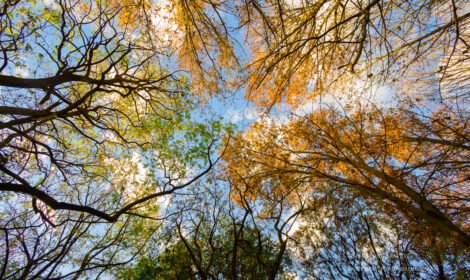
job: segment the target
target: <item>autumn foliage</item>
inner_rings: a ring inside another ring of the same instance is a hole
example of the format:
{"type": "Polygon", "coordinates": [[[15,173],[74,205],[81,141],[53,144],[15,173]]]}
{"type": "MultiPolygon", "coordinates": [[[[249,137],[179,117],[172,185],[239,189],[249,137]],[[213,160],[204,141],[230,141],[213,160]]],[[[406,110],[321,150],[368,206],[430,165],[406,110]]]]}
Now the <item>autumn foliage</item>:
{"type": "Polygon", "coordinates": [[[133,279],[469,279],[468,257],[470,242],[470,98],[470,14],[468,1],[324,0],[194,0],[43,0],[0,1],[0,279],[83,279],[104,277],[133,279]]]}

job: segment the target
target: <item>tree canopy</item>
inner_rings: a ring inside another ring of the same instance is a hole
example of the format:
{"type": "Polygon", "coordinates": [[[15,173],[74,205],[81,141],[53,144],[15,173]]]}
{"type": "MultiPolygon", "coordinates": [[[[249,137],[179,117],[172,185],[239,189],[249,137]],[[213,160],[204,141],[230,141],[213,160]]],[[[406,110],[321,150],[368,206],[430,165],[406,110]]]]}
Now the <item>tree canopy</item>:
{"type": "Polygon", "coordinates": [[[467,1],[391,0],[232,0],[122,0],[1,0],[0,15],[0,279],[466,279],[470,277],[469,251],[470,247],[470,6],[467,1]]]}

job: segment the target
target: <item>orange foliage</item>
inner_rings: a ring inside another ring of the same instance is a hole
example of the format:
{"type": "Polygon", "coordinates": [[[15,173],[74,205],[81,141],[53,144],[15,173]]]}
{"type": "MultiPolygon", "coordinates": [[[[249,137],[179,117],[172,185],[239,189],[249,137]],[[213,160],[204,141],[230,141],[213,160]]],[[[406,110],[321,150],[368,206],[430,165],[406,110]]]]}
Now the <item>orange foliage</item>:
{"type": "Polygon", "coordinates": [[[285,124],[278,124],[267,121],[258,121],[247,133],[236,135],[225,156],[232,183],[249,195],[250,199],[286,199],[295,204],[296,200],[295,192],[314,193],[328,186],[327,182],[335,182],[351,188],[366,197],[376,197],[383,201],[396,204],[399,209],[421,219],[426,219],[437,228],[442,226],[437,224],[455,223],[449,226],[450,230],[458,232],[469,217],[468,207],[465,206],[468,190],[465,186],[465,177],[469,170],[464,164],[470,155],[470,148],[458,134],[468,135],[468,129],[457,125],[458,120],[453,120],[442,111],[433,114],[431,125],[405,112],[382,112],[378,110],[358,111],[347,114],[332,110],[320,110],[285,124]],[[427,216],[432,211],[438,218],[427,216]]]}

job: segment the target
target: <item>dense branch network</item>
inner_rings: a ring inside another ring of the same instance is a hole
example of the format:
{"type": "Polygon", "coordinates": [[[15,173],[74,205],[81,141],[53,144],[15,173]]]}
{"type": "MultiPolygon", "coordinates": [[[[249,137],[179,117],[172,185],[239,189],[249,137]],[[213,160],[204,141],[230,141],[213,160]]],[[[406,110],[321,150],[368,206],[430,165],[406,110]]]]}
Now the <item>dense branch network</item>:
{"type": "Polygon", "coordinates": [[[469,127],[470,15],[467,1],[387,0],[237,0],[154,1],[150,0],[85,0],[23,1],[5,0],[0,6],[0,233],[0,279],[69,279],[110,277],[126,279],[285,279],[304,277],[315,279],[468,279],[469,217],[470,132],[469,127]],[[232,114],[241,104],[248,104],[246,117],[232,114]]]}

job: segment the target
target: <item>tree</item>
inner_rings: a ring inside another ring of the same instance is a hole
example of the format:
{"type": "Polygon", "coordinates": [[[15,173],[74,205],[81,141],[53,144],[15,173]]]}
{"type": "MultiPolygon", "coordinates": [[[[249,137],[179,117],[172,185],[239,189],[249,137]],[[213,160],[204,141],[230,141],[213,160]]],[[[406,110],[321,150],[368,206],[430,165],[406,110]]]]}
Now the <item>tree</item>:
{"type": "Polygon", "coordinates": [[[130,0],[79,0],[27,1],[4,0],[0,8],[0,239],[1,250],[0,279],[74,279],[114,275],[121,278],[238,278],[289,279],[293,277],[369,278],[466,277],[464,255],[468,253],[469,238],[468,183],[469,178],[468,49],[470,15],[466,1],[322,0],[318,1],[130,0]],[[225,107],[236,108],[241,97],[262,112],[261,117],[247,127],[228,124],[225,107]],[[322,236],[316,240],[307,239],[310,233],[322,236]]]}
{"type": "Polygon", "coordinates": [[[248,80],[249,88],[245,96],[261,107],[269,110],[279,108],[274,117],[263,117],[233,141],[226,156],[231,174],[249,182],[247,189],[256,200],[272,193],[288,195],[294,189],[313,194],[339,182],[353,189],[365,199],[375,201],[385,201],[405,213],[408,219],[416,221],[413,228],[428,237],[438,232],[443,236],[443,242],[455,247],[469,245],[467,200],[468,128],[468,110],[460,105],[467,101],[464,96],[469,84],[460,69],[466,69],[467,61],[468,19],[463,2],[437,3],[430,1],[402,2],[356,1],[285,2],[279,1],[251,1],[241,12],[250,40],[253,55],[248,80]],[[382,87],[395,102],[389,109],[364,96],[382,87]],[[276,123],[276,115],[290,110],[287,123],[276,123]],[[313,103],[309,112],[302,113],[302,109],[313,103]],[[336,100],[332,106],[321,99],[336,100]]]}
{"type": "Polygon", "coordinates": [[[190,83],[189,77],[180,71],[170,69],[168,56],[150,43],[148,30],[123,17],[123,11],[131,9],[133,4],[117,5],[111,1],[58,1],[48,5],[34,1],[3,1],[0,17],[1,72],[0,76],[1,96],[0,190],[1,208],[2,269],[0,279],[51,277],[76,278],[91,271],[98,275],[117,265],[123,265],[138,255],[142,247],[127,248],[130,230],[131,216],[157,215],[159,207],[155,199],[170,194],[191,184],[208,172],[213,167],[218,136],[225,127],[217,121],[207,123],[196,119],[194,109],[200,98],[189,91],[190,83]],[[117,260],[117,251],[127,251],[128,255],[117,260]],[[68,265],[72,268],[66,273],[63,267],[68,265]]]}
{"type": "Polygon", "coordinates": [[[285,238],[277,242],[268,237],[269,232],[264,229],[263,221],[256,216],[252,209],[245,205],[240,207],[232,201],[228,200],[220,189],[220,185],[207,185],[203,187],[193,187],[193,192],[186,194],[190,196],[179,200],[177,208],[185,209],[174,216],[174,220],[168,224],[168,229],[165,234],[165,245],[150,250],[131,267],[118,272],[119,277],[128,279],[276,279],[288,270],[287,264],[289,260],[285,238]]]}
{"type": "Polygon", "coordinates": [[[442,110],[431,116],[425,115],[420,117],[413,111],[410,118],[402,111],[381,113],[380,109],[345,111],[341,112],[333,109],[324,109],[299,118],[284,125],[271,124],[267,121],[258,123],[244,136],[239,135],[229,149],[226,158],[233,173],[251,182],[253,193],[276,192],[286,194],[297,188],[315,190],[322,190],[329,181],[343,184],[355,190],[366,198],[376,199],[390,203],[414,219],[426,221],[428,227],[448,238],[454,239],[467,247],[469,241],[465,221],[468,214],[466,210],[467,192],[465,188],[468,151],[466,144],[467,128],[457,126],[462,120],[451,117],[451,112],[442,110]]]}
{"type": "Polygon", "coordinates": [[[102,2],[91,2],[83,8],[85,3],[62,1],[55,6],[30,8],[31,3],[8,2],[4,7],[3,22],[5,26],[2,45],[4,50],[2,71],[10,73],[19,69],[30,69],[34,77],[21,77],[4,74],[0,75],[0,83],[9,94],[3,96],[1,112],[4,117],[1,126],[3,130],[2,153],[2,181],[1,190],[25,194],[33,197],[33,206],[39,200],[53,209],[62,209],[85,212],[112,222],[136,205],[154,197],[164,195],[179,187],[170,181],[159,191],[140,201],[128,201],[123,209],[114,208],[112,215],[88,205],[97,198],[112,180],[104,168],[109,167],[111,159],[117,159],[151,151],[164,151],[174,133],[179,129],[188,117],[191,100],[184,97],[185,89],[184,77],[161,68],[158,53],[138,40],[128,41],[132,35],[137,36],[138,30],[119,29],[114,25],[120,9],[102,2]],[[60,194],[61,199],[75,195],[91,195],[83,205],[62,201],[53,197],[50,193],[60,194]],[[85,194],[83,184],[94,190],[85,194]],[[18,59],[18,53],[25,55],[18,59]],[[33,24],[37,28],[29,28],[33,24]]]}
{"type": "Polygon", "coordinates": [[[408,82],[415,82],[426,76],[425,80],[439,85],[426,94],[427,98],[446,99],[455,97],[448,89],[450,83],[460,86],[454,89],[462,93],[468,91],[469,84],[463,74],[466,68],[468,41],[469,14],[465,9],[465,1],[436,2],[432,1],[327,1],[251,1],[240,5],[240,16],[247,29],[252,54],[248,81],[249,90],[245,96],[260,106],[269,108],[276,104],[285,102],[296,105],[301,104],[307,99],[330,92],[344,92],[359,80],[369,80],[375,83],[403,84],[407,76],[414,76],[408,82]]]}
{"type": "Polygon", "coordinates": [[[414,233],[410,233],[408,228],[416,226],[407,222],[399,212],[388,212],[379,205],[363,200],[352,192],[347,187],[339,185],[327,193],[325,200],[316,211],[303,216],[302,224],[293,237],[297,242],[293,245],[293,250],[298,252],[301,265],[312,279],[426,279],[446,279],[446,277],[461,279],[466,278],[464,254],[456,254],[438,246],[429,248],[413,241],[420,238],[414,233]]]}

